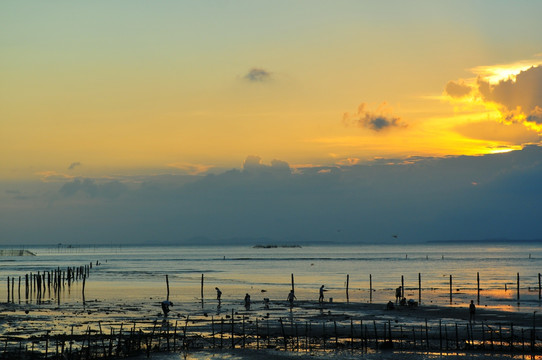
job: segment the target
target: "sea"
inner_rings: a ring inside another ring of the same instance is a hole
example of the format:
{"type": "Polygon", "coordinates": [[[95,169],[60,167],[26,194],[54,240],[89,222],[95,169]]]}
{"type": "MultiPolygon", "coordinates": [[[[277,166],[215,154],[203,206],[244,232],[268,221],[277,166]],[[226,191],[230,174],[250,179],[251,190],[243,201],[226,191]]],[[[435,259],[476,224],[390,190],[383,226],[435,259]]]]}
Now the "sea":
{"type": "MultiPolygon", "coordinates": [[[[167,298],[187,308],[195,307],[202,303],[216,301],[216,287],[222,291],[222,301],[242,303],[244,296],[249,294],[253,302],[262,301],[266,298],[272,301],[285,300],[293,285],[298,300],[317,300],[320,286],[324,285],[326,301],[360,303],[395,301],[395,288],[403,285],[405,298],[427,304],[447,306],[464,306],[472,300],[486,307],[509,311],[538,311],[542,303],[540,299],[540,274],[542,270],[542,243],[476,243],[425,243],[421,244],[343,245],[319,244],[294,247],[271,246],[267,247],[241,246],[141,246],[119,245],[97,246],[24,246],[36,256],[0,256],[0,281],[53,270],[86,265],[92,266],[85,290],[86,298],[103,301],[158,300],[167,298]]],[[[62,301],[78,301],[81,294],[75,290],[63,295],[62,301]]],[[[0,286],[0,301],[7,298],[7,286],[0,286]]],[[[11,245],[0,249],[23,249],[11,245]]]]}

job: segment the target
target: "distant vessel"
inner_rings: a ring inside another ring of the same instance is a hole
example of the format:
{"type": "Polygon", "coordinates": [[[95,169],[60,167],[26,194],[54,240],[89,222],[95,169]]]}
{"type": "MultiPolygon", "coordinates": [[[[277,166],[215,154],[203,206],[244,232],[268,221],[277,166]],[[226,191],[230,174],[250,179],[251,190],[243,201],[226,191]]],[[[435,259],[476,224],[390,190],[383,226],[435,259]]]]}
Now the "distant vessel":
{"type": "Polygon", "coordinates": [[[256,245],[252,247],[255,248],[301,248],[301,246],[296,244],[288,245],[287,244],[283,245],[277,245],[271,244],[269,245],[256,245]]]}
{"type": "Polygon", "coordinates": [[[35,256],[37,255],[28,250],[20,250],[6,249],[2,249],[4,250],[0,250],[0,256],[35,256]]]}

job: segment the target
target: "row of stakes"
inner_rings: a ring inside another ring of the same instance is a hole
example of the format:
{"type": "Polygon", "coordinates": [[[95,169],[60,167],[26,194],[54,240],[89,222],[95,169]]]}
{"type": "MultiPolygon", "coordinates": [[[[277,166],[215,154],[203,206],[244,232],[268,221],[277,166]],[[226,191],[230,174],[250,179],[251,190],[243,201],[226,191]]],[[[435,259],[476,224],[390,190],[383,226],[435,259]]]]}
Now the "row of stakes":
{"type": "MultiPolygon", "coordinates": [[[[86,280],[89,276],[93,266],[92,262],[86,265],[75,267],[68,267],[64,270],[60,268],[53,269],[53,270],[35,273],[28,273],[23,276],[13,277],[7,277],[7,302],[15,303],[15,293],[17,293],[17,298],[20,303],[23,299],[22,292],[24,288],[24,299],[27,302],[35,299],[39,305],[46,296],[46,295],[56,297],[58,303],[60,304],[61,293],[67,285],[69,289],[73,283],[82,281],[82,291],[83,303],[85,300],[85,290],[86,280]]],[[[99,265],[98,261],[95,265],[99,265]]]]}

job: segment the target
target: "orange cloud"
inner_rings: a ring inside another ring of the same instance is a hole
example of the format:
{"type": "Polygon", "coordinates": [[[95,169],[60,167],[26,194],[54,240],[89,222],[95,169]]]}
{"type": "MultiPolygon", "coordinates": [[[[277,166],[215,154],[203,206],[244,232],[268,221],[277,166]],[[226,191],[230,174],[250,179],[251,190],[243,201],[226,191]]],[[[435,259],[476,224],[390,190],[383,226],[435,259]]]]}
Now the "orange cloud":
{"type": "Polygon", "coordinates": [[[516,122],[523,122],[527,125],[536,129],[542,132],[542,66],[534,66],[526,70],[522,71],[513,78],[499,81],[497,84],[492,84],[487,80],[480,78],[478,80],[478,90],[483,100],[496,104],[499,108],[506,120],[516,122]]]}
{"type": "Polygon", "coordinates": [[[542,61],[538,60],[521,61],[506,65],[482,66],[471,69],[476,77],[448,82],[443,93],[449,101],[460,106],[461,111],[466,111],[470,108],[479,111],[484,108],[487,112],[486,120],[476,121],[469,120],[469,123],[457,126],[456,131],[468,137],[496,141],[505,141],[511,144],[526,144],[539,143],[542,132],[542,61]],[[489,125],[496,120],[507,127],[489,125]]]}
{"type": "Polygon", "coordinates": [[[462,81],[457,82],[455,81],[450,81],[446,86],[445,91],[447,94],[454,98],[459,98],[464,97],[470,94],[473,89],[462,81]]]}

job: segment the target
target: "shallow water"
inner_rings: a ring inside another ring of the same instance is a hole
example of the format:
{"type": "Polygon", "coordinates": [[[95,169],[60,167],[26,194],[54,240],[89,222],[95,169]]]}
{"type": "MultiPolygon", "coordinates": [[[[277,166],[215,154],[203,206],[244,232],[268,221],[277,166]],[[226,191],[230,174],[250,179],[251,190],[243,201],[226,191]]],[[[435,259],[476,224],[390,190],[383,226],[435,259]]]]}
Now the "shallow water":
{"type": "MultiPolygon", "coordinates": [[[[100,300],[166,298],[166,275],[168,275],[171,301],[175,302],[196,304],[200,302],[202,273],[204,277],[204,300],[214,302],[216,286],[223,290],[223,301],[242,301],[245,293],[249,293],[254,303],[266,298],[284,301],[291,286],[291,274],[294,274],[296,297],[304,300],[317,299],[320,285],[325,284],[327,301],[346,301],[346,281],[349,274],[349,300],[353,302],[383,302],[394,299],[394,289],[404,280],[406,297],[417,301],[419,296],[418,283],[420,275],[422,283],[422,303],[450,305],[450,275],[452,275],[452,305],[462,306],[477,297],[477,273],[479,273],[481,291],[480,305],[512,311],[518,310],[527,311],[540,309],[538,274],[542,268],[542,244],[498,245],[434,245],[422,244],[405,246],[382,246],[370,245],[348,246],[305,246],[301,248],[254,248],[249,246],[197,247],[164,246],[52,247],[35,247],[26,249],[36,253],[36,257],[0,257],[0,275],[4,280],[8,276],[16,278],[25,274],[93,263],[94,267],[86,285],[86,298],[100,300]],[[520,273],[520,305],[517,304],[517,277],[520,273]]],[[[62,301],[79,300],[81,295],[77,283],[70,292],[63,295],[62,301]]],[[[0,288],[0,299],[7,299],[6,285],[0,288]]]]}
{"type": "MultiPolygon", "coordinates": [[[[337,352],[313,353],[274,351],[268,351],[264,350],[252,351],[240,350],[238,351],[214,351],[216,352],[203,351],[175,354],[153,354],[153,359],[160,360],[211,360],[215,359],[228,360],[257,359],[303,359],[330,359],[341,360],[360,359],[360,354],[350,354],[347,352],[337,352]]],[[[467,353],[462,352],[442,353],[418,352],[390,352],[382,352],[363,354],[363,359],[372,360],[393,360],[397,359],[408,360],[466,360],[470,359],[477,360],[490,360],[494,359],[509,360],[540,360],[542,356],[538,355],[528,356],[523,355],[503,354],[467,353]]],[[[132,359],[133,360],[140,360],[147,359],[143,355],[132,359]]]]}

